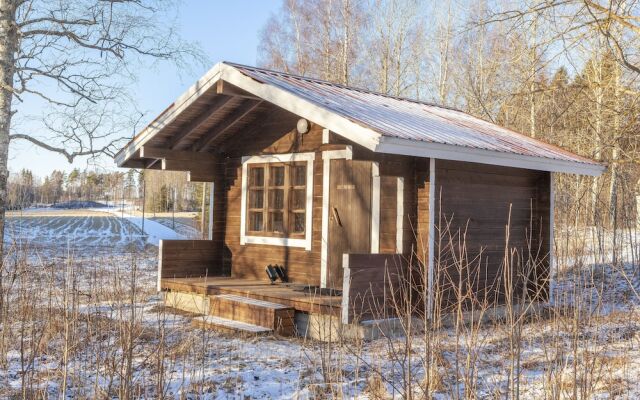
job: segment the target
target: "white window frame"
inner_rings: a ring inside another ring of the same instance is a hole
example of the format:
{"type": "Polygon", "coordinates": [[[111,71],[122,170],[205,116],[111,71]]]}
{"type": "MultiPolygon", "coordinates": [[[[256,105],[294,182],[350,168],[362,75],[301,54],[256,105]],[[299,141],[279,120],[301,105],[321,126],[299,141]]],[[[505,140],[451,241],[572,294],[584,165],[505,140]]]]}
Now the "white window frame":
{"type": "Polygon", "coordinates": [[[249,156],[242,157],[242,184],[241,202],[240,245],[252,244],[269,245],[303,248],[310,252],[312,244],[312,221],[313,199],[313,163],[315,159],[315,153],[309,152],[307,153],[295,153],[249,156]],[[247,191],[248,185],[247,178],[248,164],[288,163],[292,162],[306,162],[306,170],[307,174],[306,185],[305,238],[299,238],[277,237],[265,236],[247,235],[246,230],[246,219],[247,191]]]}

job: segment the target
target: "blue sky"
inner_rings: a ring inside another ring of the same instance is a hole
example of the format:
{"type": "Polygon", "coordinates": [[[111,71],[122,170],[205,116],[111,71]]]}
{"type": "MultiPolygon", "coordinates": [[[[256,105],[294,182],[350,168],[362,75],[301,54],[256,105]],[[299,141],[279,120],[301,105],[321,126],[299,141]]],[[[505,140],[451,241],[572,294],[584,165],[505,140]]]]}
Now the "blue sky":
{"type": "MultiPolygon", "coordinates": [[[[215,0],[185,0],[181,5],[178,23],[184,39],[198,42],[213,65],[217,61],[225,60],[252,65],[256,63],[260,31],[271,14],[277,11],[281,5],[281,0],[235,0],[229,1],[215,0]]],[[[144,126],[165,108],[203,74],[209,67],[195,68],[191,71],[177,71],[173,65],[163,63],[155,70],[140,74],[138,84],[136,89],[138,108],[145,112],[145,117],[140,126],[144,126]]],[[[12,172],[25,168],[31,169],[36,175],[42,177],[49,174],[55,169],[68,171],[75,167],[83,169],[87,167],[86,160],[78,160],[72,166],[62,156],[51,153],[24,142],[11,143],[9,159],[9,167],[12,172]]],[[[106,169],[114,165],[110,159],[102,163],[106,169]]]]}

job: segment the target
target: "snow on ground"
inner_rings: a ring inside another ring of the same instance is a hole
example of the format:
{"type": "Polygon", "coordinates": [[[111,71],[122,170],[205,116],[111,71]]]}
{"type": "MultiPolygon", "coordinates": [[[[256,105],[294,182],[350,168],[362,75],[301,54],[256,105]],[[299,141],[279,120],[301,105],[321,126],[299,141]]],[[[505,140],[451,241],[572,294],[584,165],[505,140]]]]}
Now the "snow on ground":
{"type": "Polygon", "coordinates": [[[102,208],[76,210],[66,209],[56,210],[49,208],[36,208],[8,214],[5,236],[5,242],[12,245],[36,247],[40,249],[65,251],[71,249],[105,249],[121,251],[132,246],[143,249],[147,245],[158,246],[160,239],[187,239],[201,236],[197,230],[183,222],[176,223],[176,230],[172,229],[172,223],[164,218],[159,220],[143,219],[113,207],[100,207],[102,208]]]}
{"type": "Polygon", "coordinates": [[[115,216],[125,220],[135,226],[141,231],[143,229],[146,236],[146,242],[157,247],[161,239],[170,240],[187,239],[187,238],[179,234],[171,228],[160,223],[144,217],[144,225],[143,222],[143,218],[129,214],[121,208],[112,208],[102,209],[102,208],[98,210],[109,212],[115,216]]]}
{"type": "Polygon", "coordinates": [[[201,238],[202,234],[194,225],[193,218],[175,217],[177,218],[165,217],[151,217],[150,220],[157,222],[176,231],[180,236],[186,239],[197,239],[201,238]]]}
{"type": "MultiPolygon", "coordinates": [[[[561,269],[555,284],[555,307],[535,314],[520,326],[518,346],[512,347],[514,331],[503,319],[492,321],[476,330],[473,325],[442,328],[428,335],[434,352],[428,358],[423,334],[412,335],[409,343],[403,338],[326,344],[293,338],[232,335],[197,329],[189,324],[194,315],[166,308],[155,291],[156,253],[144,248],[147,241],[135,220],[112,211],[112,215],[38,216],[7,219],[11,241],[20,238],[51,247],[74,244],[90,256],[70,264],[35,264],[24,284],[10,291],[13,301],[5,302],[12,322],[1,325],[0,398],[21,397],[23,388],[28,387],[28,398],[61,397],[66,375],[66,398],[158,398],[161,394],[168,399],[259,399],[354,398],[365,399],[400,398],[409,386],[417,399],[424,396],[426,370],[433,378],[429,386],[435,399],[466,398],[507,398],[512,370],[517,379],[521,399],[564,398],[640,399],[640,275],[635,264],[586,263],[561,269]],[[23,312],[34,304],[49,311],[38,317],[23,312]],[[75,296],[69,302],[63,288],[71,275],[75,296]],[[96,254],[96,249],[111,244],[111,253],[96,254]]],[[[144,229],[158,238],[168,232],[146,222],[144,229]]]]}
{"type": "Polygon", "coordinates": [[[35,213],[18,216],[11,216],[6,219],[5,242],[11,244],[39,247],[62,250],[71,249],[112,248],[123,249],[130,246],[144,247],[143,233],[133,224],[128,221],[105,214],[67,215],[35,213]]]}

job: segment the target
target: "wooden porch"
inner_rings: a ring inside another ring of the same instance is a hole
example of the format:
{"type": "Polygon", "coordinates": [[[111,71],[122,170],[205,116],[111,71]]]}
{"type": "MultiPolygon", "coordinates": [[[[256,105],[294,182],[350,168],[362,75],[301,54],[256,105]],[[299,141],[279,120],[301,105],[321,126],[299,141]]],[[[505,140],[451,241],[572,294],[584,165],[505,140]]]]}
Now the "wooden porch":
{"type": "Polygon", "coordinates": [[[223,270],[215,247],[210,240],[162,240],[159,247],[159,270],[158,289],[167,293],[169,298],[181,298],[192,304],[197,303],[196,312],[204,315],[202,325],[217,328],[255,332],[273,331],[283,335],[289,335],[295,332],[296,313],[304,313],[317,316],[329,316],[344,324],[393,315],[393,311],[385,301],[392,291],[400,290],[399,284],[406,268],[403,258],[397,254],[343,254],[343,266],[342,292],[297,282],[293,283],[277,282],[273,284],[267,280],[251,279],[229,276],[229,271],[223,270]],[[188,294],[195,294],[200,299],[195,299],[188,294]]]}
{"type": "Polygon", "coordinates": [[[298,312],[316,313],[340,317],[342,296],[322,294],[320,289],[300,284],[279,283],[271,284],[266,281],[244,279],[229,277],[187,277],[183,278],[162,278],[160,282],[160,290],[193,293],[209,296],[226,295],[233,295],[280,304],[293,308],[298,312]]]}

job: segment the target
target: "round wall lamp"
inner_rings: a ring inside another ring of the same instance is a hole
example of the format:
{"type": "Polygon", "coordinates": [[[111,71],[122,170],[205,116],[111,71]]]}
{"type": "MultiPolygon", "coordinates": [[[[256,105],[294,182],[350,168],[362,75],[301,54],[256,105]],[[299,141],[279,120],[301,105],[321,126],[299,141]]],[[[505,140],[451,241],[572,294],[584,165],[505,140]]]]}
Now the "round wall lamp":
{"type": "Polygon", "coordinates": [[[296,128],[298,133],[303,134],[307,133],[310,129],[310,125],[309,121],[303,118],[302,118],[297,121],[297,123],[296,128]]]}

